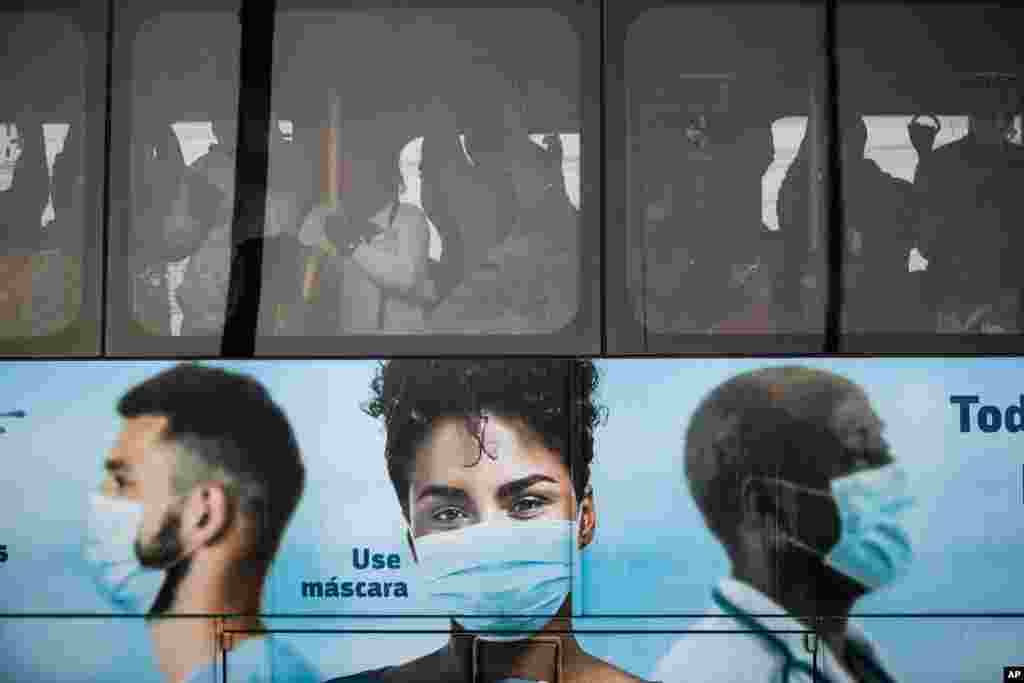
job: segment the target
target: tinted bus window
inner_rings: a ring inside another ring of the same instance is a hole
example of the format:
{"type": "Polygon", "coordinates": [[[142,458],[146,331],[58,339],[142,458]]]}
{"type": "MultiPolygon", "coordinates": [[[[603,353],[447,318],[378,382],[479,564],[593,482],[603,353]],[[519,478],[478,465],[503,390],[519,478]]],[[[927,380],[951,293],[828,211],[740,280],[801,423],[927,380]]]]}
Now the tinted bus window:
{"type": "Polygon", "coordinates": [[[612,49],[621,51],[623,66],[609,85],[609,123],[613,146],[624,140],[622,172],[614,171],[617,151],[609,149],[609,245],[622,265],[608,264],[609,324],[615,328],[616,351],[763,351],[821,346],[825,283],[820,275],[825,256],[824,209],[824,139],[822,126],[807,126],[808,115],[819,122],[826,102],[823,7],[812,3],[727,3],[717,6],[611,4],[612,49]],[[624,202],[610,199],[624,191],[624,202]]]}
{"type": "Polygon", "coordinates": [[[102,13],[87,19],[64,7],[44,12],[45,5],[30,13],[3,10],[3,40],[6,48],[0,66],[0,202],[3,224],[0,248],[0,354],[96,353],[100,344],[97,323],[100,292],[97,252],[100,224],[97,219],[104,169],[101,155],[103,139],[103,110],[93,100],[102,101],[102,84],[94,81],[104,70],[103,50],[104,20],[102,13]]]}
{"type": "MultiPolygon", "coordinates": [[[[232,256],[231,226],[235,208],[235,152],[237,132],[240,32],[237,3],[222,2],[168,9],[154,2],[120,6],[116,24],[115,71],[125,85],[114,91],[108,308],[109,352],[134,354],[149,351],[218,353],[219,342],[202,343],[201,332],[208,326],[220,331],[227,303],[228,264],[232,256]]],[[[285,146],[283,131],[278,127],[271,139],[285,146]]]]}
{"type": "Polygon", "coordinates": [[[591,267],[601,245],[596,223],[581,219],[588,206],[581,196],[583,20],[592,17],[573,7],[440,8],[424,5],[403,8],[358,3],[345,9],[317,8],[315,3],[279,2],[275,33],[274,100],[291,104],[304,186],[296,190],[305,200],[290,236],[302,256],[290,282],[302,283],[295,317],[277,329],[260,331],[259,352],[352,353],[371,348],[453,351],[468,342],[509,353],[527,347],[545,351],[595,349],[592,299],[598,275],[591,267]],[[528,34],[534,49],[522,51],[520,39],[528,34]]]}
{"type": "Polygon", "coordinates": [[[844,244],[843,317],[844,349],[872,351],[970,351],[1019,349],[1022,303],[1017,230],[1024,208],[1019,191],[1024,165],[1019,139],[1022,88],[1020,82],[1021,64],[1016,31],[1024,15],[1019,10],[964,3],[914,4],[908,7],[877,3],[840,3],[837,16],[838,98],[844,244]],[[871,37],[881,24],[901,45],[879,43],[871,37]]]}

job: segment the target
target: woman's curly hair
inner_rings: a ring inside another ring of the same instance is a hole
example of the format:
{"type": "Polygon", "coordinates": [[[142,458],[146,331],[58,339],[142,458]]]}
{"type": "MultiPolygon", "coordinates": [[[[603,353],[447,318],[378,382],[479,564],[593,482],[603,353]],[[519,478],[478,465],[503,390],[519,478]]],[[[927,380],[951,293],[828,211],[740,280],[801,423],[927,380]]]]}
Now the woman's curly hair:
{"type": "MultiPolygon", "coordinates": [[[[472,426],[486,413],[500,417],[521,419],[546,448],[557,451],[571,473],[576,496],[581,498],[588,482],[593,454],[593,433],[606,417],[606,409],[594,403],[593,396],[600,383],[599,371],[591,361],[550,359],[446,360],[398,359],[381,363],[371,383],[372,397],[362,408],[372,418],[383,418],[387,436],[385,455],[389,474],[404,512],[408,515],[408,495],[409,477],[417,447],[421,445],[438,419],[456,417],[466,418],[468,431],[475,435],[479,432],[472,426]]],[[[481,442],[480,456],[466,466],[473,467],[486,452],[481,442]]]]}

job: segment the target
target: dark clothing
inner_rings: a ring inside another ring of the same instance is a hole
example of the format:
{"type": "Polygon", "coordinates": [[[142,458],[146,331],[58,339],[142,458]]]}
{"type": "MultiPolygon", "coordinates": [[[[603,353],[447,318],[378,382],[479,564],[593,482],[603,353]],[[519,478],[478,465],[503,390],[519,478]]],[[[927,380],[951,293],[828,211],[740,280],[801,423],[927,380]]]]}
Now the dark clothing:
{"type": "Polygon", "coordinates": [[[916,276],[909,271],[908,261],[910,250],[918,245],[915,220],[912,215],[912,188],[909,182],[889,175],[872,160],[860,159],[853,163],[848,163],[842,168],[844,237],[846,241],[844,269],[844,332],[881,332],[908,331],[922,322],[917,313],[920,302],[916,276]]]}
{"type": "Polygon", "coordinates": [[[44,234],[42,227],[42,214],[48,202],[50,191],[50,181],[46,164],[44,135],[41,123],[30,119],[23,119],[16,122],[22,142],[22,153],[15,163],[11,185],[7,190],[0,193],[0,254],[28,254],[38,250],[44,234]]]}
{"type": "Polygon", "coordinates": [[[429,327],[436,332],[462,332],[503,333],[555,331],[570,323],[578,308],[580,259],[578,214],[562,193],[550,190],[534,208],[521,209],[519,231],[489,251],[486,262],[469,274],[432,313],[429,327]]]}
{"type": "Polygon", "coordinates": [[[1021,224],[1024,217],[1024,196],[1021,192],[1024,179],[1024,151],[1012,144],[994,148],[980,144],[971,134],[960,140],[937,150],[919,167],[914,188],[920,207],[920,230],[927,238],[922,250],[929,262],[925,279],[926,298],[933,310],[948,301],[993,304],[1002,290],[1019,290],[1024,284],[1024,271],[1017,261],[1021,246],[1021,224]]]}
{"type": "Polygon", "coordinates": [[[467,227],[459,225],[451,206],[448,196],[440,186],[441,168],[448,163],[460,164],[464,173],[467,164],[461,158],[458,137],[453,136],[425,136],[421,151],[421,202],[424,211],[440,234],[442,251],[439,262],[429,264],[430,278],[435,282],[438,298],[444,298],[464,277],[465,248],[462,232],[467,227]]]}
{"type": "MultiPolygon", "coordinates": [[[[917,277],[908,270],[909,251],[920,243],[913,214],[912,188],[910,184],[886,173],[873,160],[862,158],[844,162],[841,170],[842,192],[832,200],[841,202],[843,222],[843,330],[847,332],[888,332],[911,329],[920,323],[917,277]]],[[[802,277],[813,274],[818,282],[817,293],[822,304],[827,296],[828,270],[828,213],[822,214],[822,225],[817,227],[819,242],[817,252],[811,252],[811,224],[815,184],[811,182],[807,158],[803,146],[781,185],[778,204],[780,228],[786,246],[776,292],[777,301],[791,314],[798,316],[802,313],[802,277]]],[[[807,321],[817,325],[822,321],[807,321]]]]}
{"type": "MultiPolygon", "coordinates": [[[[348,676],[331,679],[326,683],[371,683],[385,680],[385,673],[393,670],[393,667],[386,667],[378,669],[370,670],[348,676]]],[[[431,679],[430,683],[440,683],[435,679],[431,679]]],[[[511,681],[519,681],[525,679],[505,679],[511,681]]],[[[426,680],[421,683],[428,683],[426,680]]]]}

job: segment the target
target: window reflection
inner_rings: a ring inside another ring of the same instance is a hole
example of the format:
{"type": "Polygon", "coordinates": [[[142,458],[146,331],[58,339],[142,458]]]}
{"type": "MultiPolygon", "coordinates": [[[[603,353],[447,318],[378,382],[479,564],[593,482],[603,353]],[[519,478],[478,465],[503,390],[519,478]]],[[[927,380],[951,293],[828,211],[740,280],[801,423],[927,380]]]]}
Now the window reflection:
{"type": "MultiPolygon", "coordinates": [[[[577,97],[579,40],[564,15],[540,9],[432,10],[429,23],[402,9],[315,12],[278,6],[266,211],[261,262],[260,336],[325,338],[365,334],[542,334],[563,330],[576,316],[579,279],[580,127],[577,97]],[[536,54],[527,59],[509,45],[510,25],[530,26],[536,54]],[[381,55],[372,71],[348,69],[371,53],[381,55]]],[[[232,260],[244,271],[250,258],[231,249],[237,133],[238,26],[225,11],[160,13],[133,32],[132,222],[122,233],[128,243],[116,258],[131,271],[130,316],[148,335],[217,338],[223,333],[232,260]],[[195,52],[184,57],[175,39],[188,24],[195,52]]]]}
{"type": "Polygon", "coordinates": [[[431,22],[408,22],[402,10],[312,13],[282,8],[278,15],[279,43],[302,33],[302,49],[280,63],[282,92],[294,93],[308,107],[306,160],[317,172],[314,181],[318,196],[304,214],[298,240],[308,252],[305,294],[314,318],[337,320],[319,328],[328,335],[367,334],[551,333],[567,326],[577,311],[579,267],[579,149],[578,116],[571,92],[577,91],[578,39],[562,15],[544,9],[495,9],[486,14],[471,10],[430,10],[431,22]],[[373,84],[343,69],[327,73],[320,64],[348,63],[365,42],[392,46],[377,66],[373,84]],[[509,51],[498,24],[532,26],[537,54],[549,65],[540,71],[518,51],[509,51]],[[390,191],[394,166],[401,179],[397,193],[390,191]],[[302,81],[291,81],[293,73],[308,74],[302,81]]]}
{"type": "Polygon", "coordinates": [[[4,57],[0,57],[0,277],[0,340],[27,340],[58,334],[77,321],[83,306],[83,266],[86,237],[83,138],[86,45],[78,28],[65,16],[40,12],[4,11],[0,39],[5,45],[4,57]]]}
{"type": "Polygon", "coordinates": [[[824,253],[820,249],[803,260],[792,255],[821,225],[808,200],[796,222],[792,215],[787,228],[782,193],[786,177],[804,199],[818,196],[812,173],[793,173],[800,149],[805,166],[819,158],[818,139],[805,144],[806,118],[824,91],[813,77],[823,64],[821,6],[779,3],[714,6],[684,5],[649,9],[629,24],[624,47],[627,143],[627,281],[636,318],[645,331],[663,339],[703,345],[707,335],[767,335],[805,333],[820,329],[820,321],[810,320],[798,285],[787,289],[779,283],[790,279],[797,283],[824,253]],[[786,29],[768,35],[758,28],[767,22],[786,29]]]}
{"type": "Polygon", "coordinates": [[[1023,15],[1018,8],[971,3],[885,4],[841,3],[838,9],[839,120],[861,117],[867,128],[867,149],[843,160],[843,210],[847,235],[844,331],[858,348],[884,350],[888,339],[922,340],[929,350],[977,350],[977,337],[969,343],[959,335],[1007,335],[1021,332],[1021,294],[1019,226],[1024,209],[1019,190],[1024,164],[1019,144],[1021,103],[1019,42],[1010,27],[1019,26],[1023,15]],[[874,39],[879,25],[901,39],[885,46],[874,39]],[[880,200],[879,179],[900,190],[892,200],[880,200]],[[861,174],[872,163],[880,173],[861,174]]]}
{"type": "Polygon", "coordinates": [[[110,301],[112,325],[119,329],[132,329],[150,336],[221,334],[227,301],[226,286],[230,260],[230,232],[234,209],[235,150],[237,126],[240,29],[236,16],[224,9],[195,12],[161,11],[154,7],[122,10],[118,27],[127,34],[130,51],[131,94],[128,187],[111,186],[113,199],[127,195],[130,215],[115,214],[117,236],[120,247],[113,252],[110,301]],[[189,35],[189,49],[183,50],[181,35],[189,35]]]}

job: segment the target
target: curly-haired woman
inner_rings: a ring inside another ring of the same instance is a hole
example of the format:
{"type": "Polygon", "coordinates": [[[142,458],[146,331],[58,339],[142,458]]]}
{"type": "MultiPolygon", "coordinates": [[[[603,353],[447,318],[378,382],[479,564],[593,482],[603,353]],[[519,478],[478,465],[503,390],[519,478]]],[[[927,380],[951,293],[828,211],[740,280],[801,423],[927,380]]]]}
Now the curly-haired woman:
{"type": "Polygon", "coordinates": [[[633,676],[583,651],[570,630],[572,545],[581,550],[592,542],[596,525],[594,497],[588,483],[593,452],[593,433],[603,414],[592,398],[600,377],[591,361],[544,359],[462,360],[400,360],[383,363],[372,384],[373,397],[364,410],[373,417],[382,418],[387,431],[386,462],[408,529],[408,541],[431,598],[452,617],[451,636],[442,649],[408,662],[333,681],[467,681],[471,680],[558,681],[638,681],[633,676]]]}

